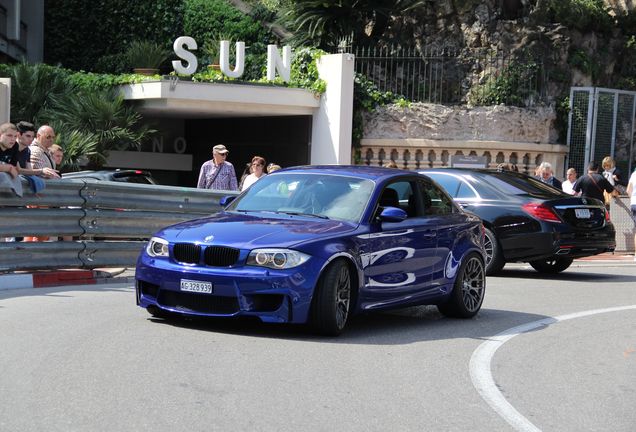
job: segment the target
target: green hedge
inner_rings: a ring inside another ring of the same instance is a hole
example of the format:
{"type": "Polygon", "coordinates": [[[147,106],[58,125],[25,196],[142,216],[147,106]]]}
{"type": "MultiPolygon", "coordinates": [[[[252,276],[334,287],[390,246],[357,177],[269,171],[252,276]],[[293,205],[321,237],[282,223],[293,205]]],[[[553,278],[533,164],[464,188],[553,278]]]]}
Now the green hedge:
{"type": "Polygon", "coordinates": [[[137,1],[123,0],[46,0],[45,5],[45,23],[44,62],[51,64],[59,64],[69,69],[102,72],[125,72],[121,56],[132,40],[148,40],[162,44],[167,48],[171,48],[174,39],[183,34],[183,0],[141,0],[137,1]]]}
{"type": "MultiPolygon", "coordinates": [[[[49,64],[57,64],[69,69],[103,73],[125,73],[130,72],[124,53],[132,41],[140,40],[158,43],[171,51],[173,41],[179,36],[185,35],[193,37],[199,46],[198,55],[202,70],[211,60],[206,58],[202,49],[206,42],[218,45],[219,38],[246,42],[246,79],[258,79],[262,74],[265,63],[267,43],[277,43],[273,35],[255,19],[240,12],[225,0],[172,0],[142,1],[106,0],[47,0],[45,14],[44,61],[49,64]]],[[[162,70],[167,73],[171,70],[167,62],[162,70]]]]}

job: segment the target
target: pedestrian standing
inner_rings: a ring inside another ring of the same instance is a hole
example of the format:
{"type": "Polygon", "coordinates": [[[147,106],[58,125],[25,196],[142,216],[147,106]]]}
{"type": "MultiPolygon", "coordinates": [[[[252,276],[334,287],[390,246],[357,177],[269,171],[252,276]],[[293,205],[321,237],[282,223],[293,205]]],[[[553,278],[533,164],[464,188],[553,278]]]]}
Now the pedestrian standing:
{"type": "Polygon", "coordinates": [[[11,123],[5,123],[0,126],[0,172],[8,174],[13,179],[17,178],[18,174],[17,164],[18,156],[18,150],[16,145],[17,133],[17,129],[15,125],[11,123]]]}
{"type": "Polygon", "coordinates": [[[253,156],[251,163],[251,172],[244,180],[241,191],[246,189],[261,178],[266,175],[265,170],[266,162],[264,158],[259,156],[253,156]]]}
{"type": "Polygon", "coordinates": [[[562,190],[566,193],[570,195],[575,195],[576,193],[573,189],[573,187],[576,182],[577,178],[577,174],[575,169],[573,168],[569,168],[566,173],[566,178],[567,179],[562,182],[562,190]]]}
{"type": "Polygon", "coordinates": [[[36,138],[29,148],[31,153],[31,164],[33,169],[45,171],[44,168],[50,168],[45,172],[53,173],[48,175],[49,178],[60,178],[60,177],[56,170],[56,165],[50,154],[49,149],[54,143],[56,136],[53,128],[48,125],[43,125],[38,129],[36,138]]]}
{"type": "MultiPolygon", "coordinates": [[[[629,179],[626,191],[628,196],[630,196],[630,204],[633,222],[636,226],[636,170],[634,170],[629,179]]],[[[634,245],[636,245],[636,228],[634,231],[634,245]]],[[[636,261],[636,253],[635,251],[634,261],[636,261]]]]}
{"type": "Polygon", "coordinates": [[[17,166],[20,174],[27,175],[33,175],[45,178],[58,178],[59,176],[56,170],[48,167],[44,167],[36,169],[33,168],[31,162],[31,146],[35,138],[36,131],[35,127],[31,122],[21,121],[16,124],[18,132],[17,140],[18,150],[18,164],[17,166]]]}
{"type": "Polygon", "coordinates": [[[229,152],[225,146],[221,144],[213,146],[213,158],[203,163],[201,167],[197,184],[197,188],[216,190],[229,190],[234,191],[238,190],[238,185],[235,171],[233,165],[226,160],[229,152]]]}
{"type": "Polygon", "coordinates": [[[610,184],[616,188],[620,192],[624,192],[624,189],[627,185],[627,183],[623,177],[621,170],[617,167],[616,167],[614,159],[610,156],[606,156],[602,161],[602,166],[603,170],[602,175],[607,179],[610,184]]]}
{"type": "Polygon", "coordinates": [[[609,194],[614,194],[614,188],[598,171],[600,165],[596,162],[593,161],[589,163],[588,168],[587,175],[583,175],[578,179],[573,187],[574,192],[580,192],[585,197],[597,199],[605,203],[606,207],[609,207],[609,203],[604,194],[605,191],[609,194]]]}
{"type": "Polygon", "coordinates": [[[542,162],[539,167],[539,179],[543,182],[552,186],[560,190],[562,186],[561,181],[554,177],[552,167],[550,163],[546,162],[542,162]]]}

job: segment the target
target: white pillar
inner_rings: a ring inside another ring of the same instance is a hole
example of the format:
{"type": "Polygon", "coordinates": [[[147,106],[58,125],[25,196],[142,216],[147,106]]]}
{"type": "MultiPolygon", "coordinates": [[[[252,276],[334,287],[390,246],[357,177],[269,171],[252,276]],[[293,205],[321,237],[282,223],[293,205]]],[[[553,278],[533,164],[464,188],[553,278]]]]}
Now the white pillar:
{"type": "Polygon", "coordinates": [[[0,124],[2,124],[10,121],[11,94],[11,78],[0,78],[0,124]]]}
{"type": "Polygon", "coordinates": [[[335,164],[346,165],[352,163],[352,128],[353,106],[354,70],[354,54],[334,54],[322,56],[317,63],[319,75],[327,84],[326,92],[322,95],[319,110],[313,115],[310,164],[335,164]]]}

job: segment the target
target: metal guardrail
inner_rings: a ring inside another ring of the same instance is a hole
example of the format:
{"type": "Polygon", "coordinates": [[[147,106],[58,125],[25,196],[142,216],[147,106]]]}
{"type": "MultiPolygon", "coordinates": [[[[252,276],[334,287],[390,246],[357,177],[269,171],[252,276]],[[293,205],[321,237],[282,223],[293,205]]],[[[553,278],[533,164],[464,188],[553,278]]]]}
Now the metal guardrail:
{"type": "Polygon", "coordinates": [[[18,197],[9,189],[0,189],[0,238],[8,237],[47,236],[55,238],[72,237],[74,241],[17,242],[0,242],[0,271],[63,268],[129,267],[134,265],[140,250],[151,235],[164,226],[208,215],[220,211],[219,199],[224,196],[237,195],[235,191],[214,191],[181,187],[149,185],[76,179],[78,180],[47,180],[45,189],[36,195],[30,188],[27,182],[23,181],[24,197],[18,197]]]}

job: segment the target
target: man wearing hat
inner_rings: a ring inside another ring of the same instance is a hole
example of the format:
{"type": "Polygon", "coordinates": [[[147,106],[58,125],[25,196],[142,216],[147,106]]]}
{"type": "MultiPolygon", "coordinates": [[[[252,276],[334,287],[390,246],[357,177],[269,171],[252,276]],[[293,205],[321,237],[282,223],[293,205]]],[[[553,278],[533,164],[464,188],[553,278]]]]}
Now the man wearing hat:
{"type": "Polygon", "coordinates": [[[201,167],[197,185],[197,188],[202,188],[216,190],[238,190],[238,184],[235,171],[233,165],[226,160],[229,152],[224,145],[220,144],[213,147],[213,158],[205,162],[201,167]]]}

